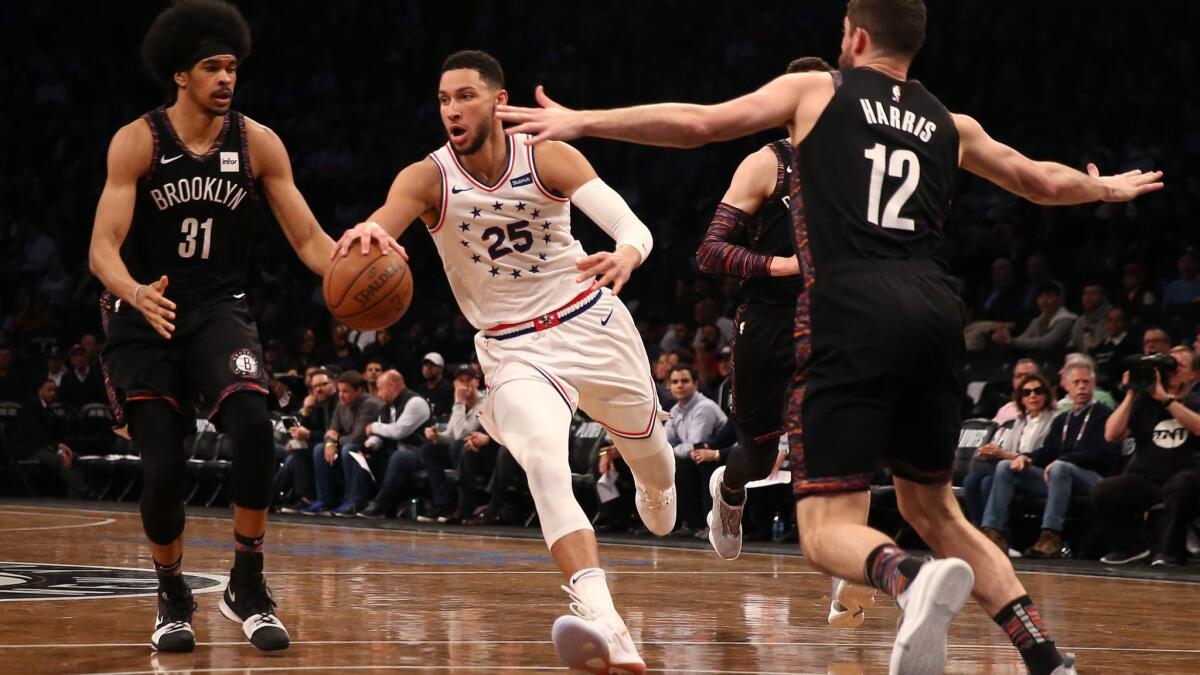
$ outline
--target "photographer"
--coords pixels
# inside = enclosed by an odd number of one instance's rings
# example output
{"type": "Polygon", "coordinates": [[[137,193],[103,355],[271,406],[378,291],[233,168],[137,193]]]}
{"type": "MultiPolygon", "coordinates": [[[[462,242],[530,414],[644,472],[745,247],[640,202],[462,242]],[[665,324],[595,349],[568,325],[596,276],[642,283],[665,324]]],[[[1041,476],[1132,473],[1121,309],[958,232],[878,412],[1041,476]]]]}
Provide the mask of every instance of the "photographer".
{"type": "Polygon", "coordinates": [[[1180,346],[1170,350],[1173,367],[1162,357],[1145,357],[1130,367],[1123,377],[1127,387],[1124,400],[1109,418],[1105,430],[1105,438],[1113,443],[1132,437],[1135,445],[1134,455],[1124,474],[1101,481],[1091,490],[1091,499],[1112,552],[1100,560],[1109,564],[1122,564],[1149,557],[1152,551],[1144,545],[1141,527],[1145,511],[1161,500],[1165,505],[1164,523],[1161,535],[1154,547],[1154,565],[1178,565],[1185,561],[1187,526],[1197,515],[1200,490],[1197,456],[1200,445],[1200,397],[1193,389],[1196,379],[1196,355],[1189,348],[1180,346]]]}

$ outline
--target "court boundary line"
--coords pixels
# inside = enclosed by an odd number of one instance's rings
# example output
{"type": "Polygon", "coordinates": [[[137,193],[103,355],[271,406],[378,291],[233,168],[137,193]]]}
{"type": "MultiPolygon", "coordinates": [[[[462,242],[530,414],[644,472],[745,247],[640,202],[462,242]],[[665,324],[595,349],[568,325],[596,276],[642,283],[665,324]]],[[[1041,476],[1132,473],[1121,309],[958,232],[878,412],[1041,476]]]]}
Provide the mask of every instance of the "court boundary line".
{"type": "MultiPolygon", "coordinates": [[[[421,529],[395,528],[345,527],[345,523],[333,522],[297,522],[276,520],[269,522],[269,527],[289,526],[296,527],[336,527],[342,529],[360,529],[376,532],[386,532],[437,537],[451,537],[471,539],[487,539],[517,541],[542,541],[533,537],[508,536],[495,534],[478,534],[436,531],[426,532],[421,529]]],[[[1196,586],[1200,585],[1200,580],[1150,579],[1124,576],[1038,570],[1015,570],[1018,575],[1024,574],[1073,578],[1129,581],[1133,582],[1196,586]]],[[[136,516],[137,512],[105,509],[93,509],[74,506],[54,505],[28,507],[57,511],[72,510],[130,516],[136,516]]],[[[617,547],[641,549],[660,548],[668,550],[705,552],[712,549],[698,549],[657,546],[653,543],[639,544],[599,541],[601,547],[617,547]]],[[[801,555],[774,553],[742,552],[741,556],[784,557],[808,560],[801,555]]],[[[189,519],[228,521],[232,518],[205,515],[187,515],[189,519]]]]}
{"type": "MultiPolygon", "coordinates": [[[[115,518],[104,518],[96,522],[68,525],[61,525],[39,526],[7,528],[0,528],[0,532],[35,531],[41,531],[61,529],[70,529],[90,527],[97,527],[117,522],[115,518]]],[[[53,514],[41,512],[13,511],[3,510],[4,507],[0,506],[0,515],[11,515],[41,517],[49,517],[53,516],[83,519],[94,519],[98,516],[89,516],[68,513],[64,514],[53,514]]]]}

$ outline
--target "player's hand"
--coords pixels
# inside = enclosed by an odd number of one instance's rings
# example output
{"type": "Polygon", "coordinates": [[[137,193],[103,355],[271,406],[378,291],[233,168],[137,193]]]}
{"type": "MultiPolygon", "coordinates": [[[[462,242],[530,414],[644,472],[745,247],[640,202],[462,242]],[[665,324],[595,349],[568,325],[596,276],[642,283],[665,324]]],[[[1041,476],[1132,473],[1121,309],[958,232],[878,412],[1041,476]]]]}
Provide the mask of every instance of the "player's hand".
{"type": "Polygon", "coordinates": [[[1088,175],[1100,181],[1105,189],[1105,194],[1101,200],[1107,202],[1124,202],[1132,200],[1141,195],[1162,189],[1165,185],[1162,181],[1163,171],[1153,171],[1144,173],[1140,170],[1134,170],[1113,176],[1101,176],[1097,166],[1093,163],[1088,163],[1087,168],[1088,175]]]}
{"type": "Polygon", "coordinates": [[[795,255],[786,258],[778,256],[773,257],[770,262],[769,269],[770,276],[779,277],[793,276],[800,274],[800,269],[798,259],[795,255]]]}
{"type": "Polygon", "coordinates": [[[587,256],[577,261],[576,267],[584,273],[577,277],[577,282],[583,282],[593,277],[599,276],[598,285],[602,287],[612,284],[613,294],[619,294],[625,284],[640,263],[640,255],[630,246],[621,246],[614,253],[602,252],[587,256]]]}
{"type": "Polygon", "coordinates": [[[165,297],[164,293],[168,283],[168,277],[164,275],[154,283],[139,286],[139,290],[135,290],[135,306],[142,314],[147,322],[159,335],[169,340],[175,328],[174,324],[176,304],[165,297]]]}
{"type": "Polygon", "coordinates": [[[366,221],[358,224],[354,227],[344,232],[342,236],[334,246],[330,259],[347,256],[355,241],[359,241],[360,248],[363,255],[367,255],[370,251],[372,243],[377,244],[383,255],[389,255],[394,252],[400,255],[406,261],[410,259],[406,251],[381,225],[373,221],[366,221]]]}
{"type": "Polygon", "coordinates": [[[534,144],[549,140],[568,141],[583,137],[583,112],[569,109],[559,104],[546,95],[542,84],[535,87],[535,98],[540,108],[531,108],[503,105],[497,107],[495,116],[505,122],[515,123],[517,125],[506,129],[507,134],[527,133],[533,135],[528,144],[534,144]]]}

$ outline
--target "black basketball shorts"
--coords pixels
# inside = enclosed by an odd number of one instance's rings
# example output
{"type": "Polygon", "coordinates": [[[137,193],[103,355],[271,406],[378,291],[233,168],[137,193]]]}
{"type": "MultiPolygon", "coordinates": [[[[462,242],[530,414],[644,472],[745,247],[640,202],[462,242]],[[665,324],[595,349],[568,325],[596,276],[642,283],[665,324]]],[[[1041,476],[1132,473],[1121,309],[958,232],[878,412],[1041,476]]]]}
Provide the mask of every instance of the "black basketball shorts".
{"type": "Polygon", "coordinates": [[[787,422],[795,497],[866,490],[880,463],[890,467],[895,476],[925,484],[938,484],[951,480],[961,409],[963,342],[962,308],[951,279],[929,261],[860,261],[817,267],[813,286],[798,301],[795,327],[797,370],[787,414],[787,422]]]}
{"type": "Polygon", "coordinates": [[[251,391],[268,394],[268,377],[265,371],[258,331],[244,300],[230,296],[191,305],[179,304],[174,322],[176,329],[170,340],[163,339],[147,322],[139,311],[106,292],[101,299],[101,313],[106,335],[102,363],[110,399],[118,425],[123,424],[125,405],[141,400],[164,400],[183,415],[191,416],[193,403],[199,402],[210,419],[215,416],[223,400],[237,391],[251,391]]]}
{"type": "Polygon", "coordinates": [[[747,438],[759,442],[771,441],[784,433],[784,417],[788,393],[795,374],[795,343],[793,333],[795,313],[793,308],[754,304],[743,304],[736,313],[733,347],[732,399],[733,417],[739,431],[747,438]]]}

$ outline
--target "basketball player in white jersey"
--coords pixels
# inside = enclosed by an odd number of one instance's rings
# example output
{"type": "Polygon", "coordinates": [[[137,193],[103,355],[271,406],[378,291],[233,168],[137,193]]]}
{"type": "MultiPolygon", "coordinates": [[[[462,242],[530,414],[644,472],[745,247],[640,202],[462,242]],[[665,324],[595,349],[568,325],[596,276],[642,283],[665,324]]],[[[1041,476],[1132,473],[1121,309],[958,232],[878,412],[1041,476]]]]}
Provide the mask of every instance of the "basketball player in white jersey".
{"type": "Polygon", "coordinates": [[[647,528],[659,535],[670,533],[675,523],[674,458],[664,432],[648,359],[631,315],[616,294],[652,249],[652,236],[619,195],[600,180],[584,156],[562,142],[532,146],[506,134],[493,112],[507,101],[501,64],[485,52],[467,51],[451,55],[444,64],[437,98],[450,142],[398,174],[382,207],[344,235],[335,254],[345,254],[357,238],[367,250],[372,236],[399,235],[419,217],[433,237],[460,309],[478,330],[475,348],[491,389],[480,418],[489,434],[507,447],[526,471],[546,542],[566,578],[573,614],[556,620],[552,634],[557,651],[568,666],[591,673],[642,673],[646,668],[612,602],[591,525],[573,496],[568,458],[568,427],[576,406],[607,428],[638,482],[636,505],[647,528]],[[569,229],[572,202],[616,241],[615,251],[587,255],[569,229]]]}

